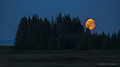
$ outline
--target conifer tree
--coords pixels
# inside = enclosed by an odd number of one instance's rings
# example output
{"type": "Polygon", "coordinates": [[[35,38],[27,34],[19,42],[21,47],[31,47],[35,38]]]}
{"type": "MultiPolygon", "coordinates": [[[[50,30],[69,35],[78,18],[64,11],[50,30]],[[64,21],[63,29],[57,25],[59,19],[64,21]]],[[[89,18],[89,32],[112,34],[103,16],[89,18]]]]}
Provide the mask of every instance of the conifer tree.
{"type": "Polygon", "coordinates": [[[27,25],[27,18],[24,16],[21,20],[19,25],[18,28],[16,35],[15,42],[15,44],[14,49],[17,50],[27,50],[27,45],[26,44],[27,36],[26,38],[27,33],[26,35],[27,25]]]}
{"type": "Polygon", "coordinates": [[[41,28],[41,33],[39,37],[39,44],[37,46],[37,50],[42,50],[40,49],[45,50],[46,50],[48,45],[48,41],[51,33],[51,27],[50,23],[47,19],[46,17],[42,23],[41,28]]]}

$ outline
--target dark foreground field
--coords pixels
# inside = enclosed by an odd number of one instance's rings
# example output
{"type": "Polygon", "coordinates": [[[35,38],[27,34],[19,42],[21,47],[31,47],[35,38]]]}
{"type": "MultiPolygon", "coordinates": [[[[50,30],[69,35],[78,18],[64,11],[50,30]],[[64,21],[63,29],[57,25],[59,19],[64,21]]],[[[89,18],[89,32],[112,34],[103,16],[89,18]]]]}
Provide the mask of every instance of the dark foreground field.
{"type": "Polygon", "coordinates": [[[18,51],[19,52],[11,51],[1,51],[0,54],[0,67],[120,67],[120,51],[118,50],[101,51],[99,50],[96,51],[94,50],[90,51],[28,51],[24,52],[18,51]]]}

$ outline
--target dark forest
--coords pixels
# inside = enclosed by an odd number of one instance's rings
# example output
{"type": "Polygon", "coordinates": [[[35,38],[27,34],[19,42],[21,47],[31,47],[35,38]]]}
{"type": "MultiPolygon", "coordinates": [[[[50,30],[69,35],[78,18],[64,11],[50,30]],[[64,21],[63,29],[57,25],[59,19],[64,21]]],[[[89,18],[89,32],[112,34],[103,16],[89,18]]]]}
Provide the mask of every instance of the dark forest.
{"type": "Polygon", "coordinates": [[[74,18],[76,17],[71,18],[69,14],[62,16],[60,12],[56,17],[54,20],[52,15],[51,20],[50,22],[47,18],[46,16],[44,19],[40,18],[39,17],[37,14],[33,15],[33,16],[31,19],[29,15],[28,18],[24,16],[21,20],[17,30],[16,37],[15,36],[14,50],[22,50],[20,51],[29,50],[119,50],[120,48],[120,32],[118,29],[118,33],[114,32],[110,37],[110,33],[108,32],[107,36],[103,31],[102,34],[95,33],[91,33],[89,29],[85,29],[78,17],[74,18]]]}

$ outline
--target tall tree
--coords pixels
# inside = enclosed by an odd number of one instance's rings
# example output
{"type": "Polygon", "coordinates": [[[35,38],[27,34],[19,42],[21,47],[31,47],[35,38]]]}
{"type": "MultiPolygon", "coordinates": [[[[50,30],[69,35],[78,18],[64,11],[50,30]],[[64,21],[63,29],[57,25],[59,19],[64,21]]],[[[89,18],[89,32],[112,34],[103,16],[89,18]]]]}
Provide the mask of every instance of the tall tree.
{"type": "Polygon", "coordinates": [[[102,32],[102,42],[100,46],[101,49],[103,50],[107,50],[108,48],[108,39],[107,34],[106,36],[104,32],[102,32]]]}
{"type": "Polygon", "coordinates": [[[118,30],[117,39],[118,50],[119,48],[120,50],[120,30],[118,30]]]}
{"type": "Polygon", "coordinates": [[[91,43],[90,46],[92,50],[96,50],[99,49],[100,45],[99,47],[98,41],[99,42],[98,38],[98,34],[94,32],[91,39],[91,43]]]}
{"type": "Polygon", "coordinates": [[[52,21],[51,28],[51,34],[53,37],[57,37],[58,35],[58,27],[56,21],[54,23],[53,15],[51,21],[52,19],[51,23],[52,21]]]}
{"type": "Polygon", "coordinates": [[[21,20],[19,25],[18,28],[16,35],[15,42],[15,44],[14,49],[17,50],[27,50],[26,39],[27,41],[26,37],[27,33],[26,35],[27,25],[27,18],[24,16],[21,20]]]}
{"type": "Polygon", "coordinates": [[[51,27],[50,23],[47,19],[46,17],[42,23],[41,32],[39,39],[39,44],[37,45],[37,49],[40,50],[42,49],[43,50],[47,49],[48,43],[49,38],[51,33],[51,27]]]}
{"type": "Polygon", "coordinates": [[[62,18],[61,14],[60,12],[58,16],[57,14],[56,22],[58,29],[58,34],[62,34],[62,32],[60,31],[62,31],[61,27],[63,23],[63,16],[62,18]]]}
{"type": "Polygon", "coordinates": [[[110,43],[111,49],[117,49],[118,48],[117,43],[117,37],[116,32],[114,32],[111,37],[110,43]]]}
{"type": "Polygon", "coordinates": [[[78,16],[76,17],[78,18],[73,18],[72,23],[72,29],[73,27],[72,31],[75,33],[81,32],[80,33],[84,31],[84,30],[83,26],[82,26],[78,16]]]}

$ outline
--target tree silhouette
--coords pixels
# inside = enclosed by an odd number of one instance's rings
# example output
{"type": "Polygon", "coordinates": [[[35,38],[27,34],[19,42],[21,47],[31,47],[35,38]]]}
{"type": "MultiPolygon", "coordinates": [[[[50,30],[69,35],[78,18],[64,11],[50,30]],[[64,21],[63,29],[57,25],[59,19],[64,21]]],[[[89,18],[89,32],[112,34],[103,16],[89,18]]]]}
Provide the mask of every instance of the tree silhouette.
{"type": "Polygon", "coordinates": [[[39,20],[39,15],[35,14],[31,19],[29,15],[28,18],[28,19],[24,16],[21,20],[19,25],[18,28],[16,35],[15,40],[14,50],[111,50],[120,49],[120,32],[118,29],[118,34],[115,32],[114,32],[111,37],[109,32],[107,36],[103,31],[102,34],[95,33],[94,31],[93,35],[88,28],[84,29],[84,26],[80,23],[82,23],[79,19],[79,17],[74,18],[74,16],[72,20],[69,14],[62,16],[60,12],[54,20],[52,15],[51,19],[51,23],[47,18],[46,16],[44,20],[43,21],[41,17],[39,20]]]}
{"type": "Polygon", "coordinates": [[[27,28],[27,18],[24,16],[21,20],[17,31],[15,41],[15,45],[14,49],[17,50],[26,50],[27,48],[28,47],[26,42],[27,38],[26,36],[27,36],[26,32],[27,28]]]}

